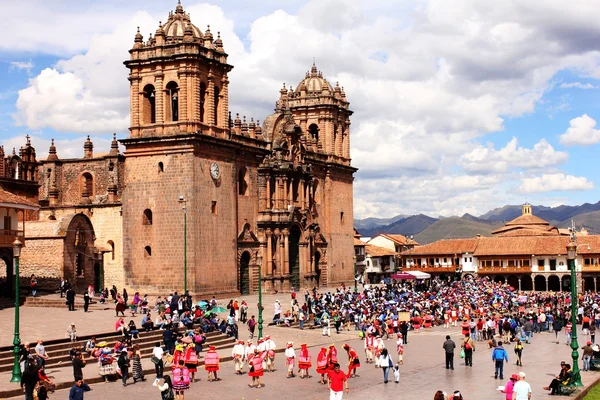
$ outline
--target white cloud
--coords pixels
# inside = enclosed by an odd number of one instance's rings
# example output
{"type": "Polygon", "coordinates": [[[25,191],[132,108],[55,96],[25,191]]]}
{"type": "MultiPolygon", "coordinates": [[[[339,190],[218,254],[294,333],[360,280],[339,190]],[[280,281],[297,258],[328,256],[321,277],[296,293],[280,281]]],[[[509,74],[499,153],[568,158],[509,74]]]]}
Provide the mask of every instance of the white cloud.
{"type": "Polygon", "coordinates": [[[570,88],[589,89],[597,89],[598,87],[589,83],[574,82],[571,82],[567,83],[561,83],[560,88],[566,89],[570,88]]]}
{"type": "Polygon", "coordinates": [[[505,146],[497,151],[492,143],[486,147],[478,145],[472,150],[461,157],[460,164],[466,171],[477,173],[503,173],[515,168],[528,169],[539,169],[557,165],[566,162],[569,155],[565,152],[557,151],[543,138],[530,149],[518,146],[518,140],[515,136],[505,146]]]}
{"type": "Polygon", "coordinates": [[[586,114],[583,114],[582,116],[575,118],[570,121],[570,126],[565,133],[560,135],[560,142],[565,145],[580,145],[584,146],[588,145],[592,145],[600,142],[600,130],[594,128],[597,122],[586,114]]]}
{"type": "MultiPolygon", "coordinates": [[[[501,149],[480,145],[486,134],[504,129],[504,118],[517,118],[535,111],[543,96],[553,88],[555,73],[567,69],[581,75],[600,77],[600,57],[596,40],[600,33],[600,8],[581,0],[566,8],[561,0],[507,0],[501,4],[463,0],[429,0],[402,12],[385,0],[370,1],[312,0],[296,11],[289,9],[263,13],[248,22],[248,36],[237,37],[241,27],[230,18],[235,14],[207,4],[184,5],[195,25],[204,28],[210,22],[213,33],[220,30],[230,62],[235,66],[230,75],[230,110],[262,120],[271,112],[283,81],[295,88],[314,59],[328,81],[343,85],[353,110],[351,144],[354,164],[361,169],[357,176],[362,191],[357,197],[357,217],[366,216],[374,209],[386,214],[396,207],[409,209],[419,201],[408,200],[405,192],[425,181],[435,183],[460,176],[460,165],[471,175],[486,174],[498,183],[490,185],[480,177],[467,192],[481,201],[472,206],[465,192],[433,191],[432,204],[451,215],[475,207],[485,212],[487,195],[498,199],[505,187],[498,175],[520,170],[554,166],[566,161],[567,156],[542,139],[532,149],[517,146],[516,139],[501,149]],[[390,196],[383,196],[369,183],[380,179],[401,180],[407,185],[388,188],[390,196]],[[486,168],[481,168],[482,153],[492,158],[486,168]],[[378,204],[384,197],[386,207],[378,204]]],[[[29,86],[20,92],[15,120],[27,128],[87,133],[126,132],[129,108],[127,71],[122,64],[132,43],[136,25],[141,25],[145,38],[170,11],[161,5],[160,13],[153,9],[133,14],[128,11],[114,13],[114,7],[100,8],[93,23],[90,13],[83,13],[62,31],[57,28],[26,43],[28,47],[70,54],[63,60],[31,80],[29,86]],[[116,14],[111,18],[101,18],[108,13],[116,14]]],[[[47,10],[49,2],[33,11],[32,21],[39,20],[38,12],[73,19],[69,10],[47,10]]]]}
{"type": "Polygon", "coordinates": [[[580,191],[594,189],[594,184],[585,177],[579,177],[562,173],[555,173],[553,174],[543,174],[539,176],[529,178],[529,177],[522,178],[522,182],[518,190],[523,193],[537,193],[559,191],[580,191]]]}
{"type": "Polygon", "coordinates": [[[10,70],[23,70],[27,72],[28,73],[30,73],[34,65],[31,61],[11,61],[10,64],[10,70]]]}

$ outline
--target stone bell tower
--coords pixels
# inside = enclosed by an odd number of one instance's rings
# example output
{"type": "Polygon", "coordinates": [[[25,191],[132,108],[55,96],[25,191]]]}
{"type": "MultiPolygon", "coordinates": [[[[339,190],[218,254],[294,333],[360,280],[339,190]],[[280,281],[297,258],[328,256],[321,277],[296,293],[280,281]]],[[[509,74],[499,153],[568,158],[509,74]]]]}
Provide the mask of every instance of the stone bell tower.
{"type": "Polygon", "coordinates": [[[166,24],[161,22],[153,37],[151,33],[145,42],[138,28],[130,54],[130,59],[123,63],[130,69],[129,79],[130,83],[131,137],[144,137],[165,136],[196,132],[209,133],[215,136],[221,136],[228,127],[228,73],[233,67],[227,63],[227,58],[219,32],[215,41],[209,26],[204,33],[191,22],[189,14],[185,13],[180,2],[174,12],[170,12],[166,24]]]}

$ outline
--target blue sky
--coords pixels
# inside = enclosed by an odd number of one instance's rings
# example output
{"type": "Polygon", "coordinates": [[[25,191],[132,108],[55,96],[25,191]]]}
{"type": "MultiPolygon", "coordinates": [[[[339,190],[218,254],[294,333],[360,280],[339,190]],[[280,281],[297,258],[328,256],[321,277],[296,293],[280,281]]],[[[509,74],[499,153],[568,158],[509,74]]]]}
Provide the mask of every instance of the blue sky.
{"type": "MultiPolygon", "coordinates": [[[[600,8],[584,0],[576,0],[568,7],[556,0],[505,1],[500,4],[463,0],[432,0],[412,1],[372,0],[257,1],[230,0],[210,3],[182,1],[194,24],[204,30],[209,23],[213,32],[220,31],[234,69],[230,76],[230,111],[262,120],[271,112],[283,81],[295,88],[314,59],[328,81],[343,85],[354,112],[351,130],[351,157],[359,169],[355,182],[355,217],[388,217],[398,214],[461,215],[466,212],[478,215],[494,207],[527,201],[543,205],[576,204],[600,201],[600,169],[595,167],[600,139],[600,41],[600,8]]],[[[25,0],[0,4],[1,15],[12,15],[0,29],[5,40],[0,45],[0,136],[7,152],[22,145],[28,133],[41,158],[46,156],[51,137],[56,139],[60,158],[80,157],[85,136],[91,135],[97,151],[107,151],[113,132],[123,139],[128,133],[128,74],[123,65],[138,25],[146,39],[175,7],[176,1],[71,1],[53,2],[25,0]]]]}

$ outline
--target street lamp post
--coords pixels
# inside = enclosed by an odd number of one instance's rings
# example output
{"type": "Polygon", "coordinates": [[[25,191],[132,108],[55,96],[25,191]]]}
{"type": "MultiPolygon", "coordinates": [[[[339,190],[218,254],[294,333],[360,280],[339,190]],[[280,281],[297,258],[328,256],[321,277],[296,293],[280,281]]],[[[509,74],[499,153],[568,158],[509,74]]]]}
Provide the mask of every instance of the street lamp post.
{"type": "Polygon", "coordinates": [[[15,282],[15,315],[13,348],[14,355],[14,359],[12,375],[10,382],[21,382],[21,372],[19,360],[20,356],[20,343],[21,345],[19,329],[19,260],[22,244],[17,237],[13,243],[14,270],[15,282]]]}
{"type": "Polygon", "coordinates": [[[577,294],[575,266],[575,260],[577,256],[577,246],[575,242],[574,231],[571,240],[566,247],[567,250],[568,262],[571,273],[571,316],[572,330],[571,337],[572,359],[572,373],[573,377],[572,384],[576,386],[583,386],[580,375],[580,371],[578,365],[579,354],[578,351],[577,330],[576,326],[577,320],[578,294],[577,294]]]}
{"type": "Polygon", "coordinates": [[[179,203],[182,204],[182,209],[184,213],[184,294],[187,293],[187,207],[186,200],[183,195],[179,195],[179,203]]]}
{"type": "Polygon", "coordinates": [[[258,339],[262,338],[263,322],[262,313],[263,309],[262,300],[262,256],[258,254],[256,262],[258,269],[258,339]]]}

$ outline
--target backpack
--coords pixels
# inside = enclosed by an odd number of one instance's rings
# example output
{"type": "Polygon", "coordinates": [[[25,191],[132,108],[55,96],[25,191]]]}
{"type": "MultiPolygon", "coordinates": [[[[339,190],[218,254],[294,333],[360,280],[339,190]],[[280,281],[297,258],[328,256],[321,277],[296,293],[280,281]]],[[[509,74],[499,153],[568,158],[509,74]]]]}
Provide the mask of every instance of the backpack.
{"type": "Polygon", "coordinates": [[[174,393],[172,388],[170,387],[166,390],[161,392],[161,394],[162,400],[174,400],[174,393]]]}
{"type": "Polygon", "coordinates": [[[465,350],[470,350],[471,348],[471,346],[468,340],[466,341],[464,346],[465,350]]]}

